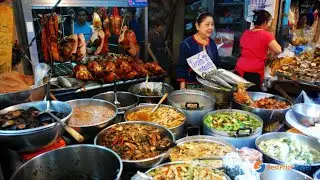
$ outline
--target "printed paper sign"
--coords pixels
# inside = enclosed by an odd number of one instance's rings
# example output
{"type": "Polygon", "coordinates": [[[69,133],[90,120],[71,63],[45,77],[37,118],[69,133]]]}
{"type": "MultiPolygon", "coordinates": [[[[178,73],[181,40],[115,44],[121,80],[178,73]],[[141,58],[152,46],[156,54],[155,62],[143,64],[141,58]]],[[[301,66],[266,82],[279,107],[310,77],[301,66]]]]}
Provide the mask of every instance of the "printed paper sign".
{"type": "Polygon", "coordinates": [[[203,78],[203,73],[207,73],[214,70],[218,70],[217,69],[215,65],[212,61],[208,55],[205,51],[203,51],[195,55],[190,57],[191,58],[187,58],[187,62],[192,69],[200,76],[203,78]]]}
{"type": "Polygon", "coordinates": [[[128,0],[129,6],[138,7],[144,7],[148,6],[148,4],[147,0],[128,0]]]}

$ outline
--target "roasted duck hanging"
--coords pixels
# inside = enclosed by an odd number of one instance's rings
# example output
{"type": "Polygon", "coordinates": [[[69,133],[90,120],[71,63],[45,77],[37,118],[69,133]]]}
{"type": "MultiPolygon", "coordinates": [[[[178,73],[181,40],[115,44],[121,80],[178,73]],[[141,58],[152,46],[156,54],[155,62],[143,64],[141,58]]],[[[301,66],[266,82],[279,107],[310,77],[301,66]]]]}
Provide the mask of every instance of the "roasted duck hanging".
{"type": "Polygon", "coordinates": [[[112,13],[111,17],[110,15],[111,31],[112,33],[118,36],[120,35],[122,20],[123,18],[119,15],[119,11],[118,8],[114,7],[112,13]]]}
{"type": "Polygon", "coordinates": [[[102,28],[102,24],[101,19],[97,13],[94,13],[93,20],[94,31],[90,39],[88,46],[88,47],[92,50],[88,52],[89,54],[98,55],[100,54],[104,45],[105,35],[105,34],[102,28]]]}
{"type": "Polygon", "coordinates": [[[140,49],[136,39],[136,36],[133,30],[128,30],[128,27],[126,26],[124,26],[122,30],[122,32],[119,38],[119,42],[122,48],[132,57],[136,57],[138,54],[140,49]]]}

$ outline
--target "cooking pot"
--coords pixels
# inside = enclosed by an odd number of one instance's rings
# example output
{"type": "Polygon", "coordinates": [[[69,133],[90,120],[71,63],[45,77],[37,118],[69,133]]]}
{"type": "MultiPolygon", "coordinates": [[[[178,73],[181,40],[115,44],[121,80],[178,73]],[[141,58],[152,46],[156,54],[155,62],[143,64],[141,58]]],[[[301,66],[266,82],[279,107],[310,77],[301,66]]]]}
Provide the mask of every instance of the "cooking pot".
{"type": "MultiPolygon", "coordinates": [[[[32,152],[41,149],[46,146],[52,143],[59,137],[62,135],[62,128],[59,123],[55,122],[47,125],[35,128],[28,129],[22,130],[0,130],[0,141],[1,147],[6,147],[13,150],[20,152],[32,152]]],[[[47,101],[37,101],[35,102],[30,102],[16,105],[8,107],[0,111],[0,114],[5,114],[9,112],[9,111],[13,111],[21,109],[26,110],[31,107],[36,108],[41,111],[45,111],[47,108],[47,101]]],[[[64,122],[68,120],[71,116],[73,112],[71,106],[67,103],[59,101],[51,101],[50,109],[56,112],[61,113],[65,113],[67,116],[60,120],[64,122]]]]}
{"type": "Polygon", "coordinates": [[[283,109],[273,109],[275,110],[269,109],[255,108],[242,104],[240,104],[234,100],[233,106],[234,108],[244,110],[255,114],[262,118],[264,122],[264,124],[270,124],[273,122],[283,120],[285,119],[285,115],[288,110],[291,109],[292,103],[288,100],[282,97],[275,95],[266,93],[258,92],[248,92],[249,97],[254,101],[259,100],[263,98],[271,98],[271,97],[279,101],[287,102],[290,106],[289,108],[283,109]]]}
{"type": "MultiPolygon", "coordinates": [[[[129,92],[119,91],[117,91],[117,99],[120,103],[120,105],[116,105],[116,106],[118,109],[118,113],[116,118],[114,122],[116,123],[124,121],[123,114],[124,116],[124,112],[136,106],[139,102],[139,97],[129,92]]],[[[103,93],[93,96],[92,99],[99,99],[107,101],[113,104],[114,104],[115,97],[114,95],[114,91],[109,91],[104,93],[103,93]]]]}
{"type": "Polygon", "coordinates": [[[177,90],[179,91],[174,91],[167,96],[168,101],[167,103],[172,106],[179,109],[186,114],[187,120],[187,124],[190,126],[196,126],[201,127],[202,125],[202,120],[205,115],[209,112],[213,111],[215,106],[215,98],[207,93],[201,91],[191,90],[177,90]]]}
{"type": "Polygon", "coordinates": [[[234,134],[229,134],[225,132],[219,131],[215,129],[208,127],[203,121],[203,131],[204,135],[210,135],[215,137],[220,138],[229,142],[234,146],[239,149],[243,147],[255,148],[255,139],[261,135],[262,133],[263,126],[263,122],[261,118],[256,115],[252,113],[240,110],[230,109],[224,109],[220,110],[217,110],[209,113],[202,119],[204,120],[207,116],[225,112],[236,112],[244,114],[247,114],[252,117],[260,121],[262,125],[258,128],[255,130],[249,129],[251,128],[239,130],[233,135],[234,134]],[[247,132],[247,130],[249,130],[249,134],[242,132],[247,132]]]}
{"type": "Polygon", "coordinates": [[[2,94],[0,94],[0,110],[5,108],[11,106],[18,104],[24,103],[32,101],[39,101],[43,100],[46,95],[47,86],[49,86],[49,84],[47,83],[38,87],[34,86],[30,87],[32,88],[27,90],[17,92],[2,94]]]}
{"type": "MultiPolygon", "coordinates": [[[[160,107],[165,107],[174,109],[180,113],[183,114],[184,118],[184,122],[177,126],[172,128],[167,128],[174,134],[175,138],[175,139],[179,139],[185,136],[185,131],[187,123],[186,119],[186,115],[180,110],[174,107],[166,105],[160,105],[160,107]]],[[[129,110],[125,112],[124,117],[125,121],[128,121],[128,117],[127,119],[128,114],[135,112],[141,109],[148,108],[150,108],[149,107],[153,109],[156,105],[154,104],[148,104],[144,105],[140,105],[129,110]]]]}
{"type": "MultiPolygon", "coordinates": [[[[130,169],[128,170],[137,169],[145,169],[153,167],[158,165],[164,161],[166,157],[167,152],[163,152],[162,154],[157,155],[157,156],[145,159],[137,160],[128,160],[124,159],[122,160],[125,169],[130,169]]],[[[150,126],[158,129],[162,135],[166,136],[167,137],[173,142],[175,142],[175,138],[172,132],[166,128],[155,123],[149,122],[135,121],[132,121],[128,122],[122,122],[108,127],[103,130],[95,137],[94,142],[95,145],[100,145],[101,147],[101,142],[104,137],[104,134],[110,130],[112,128],[117,125],[139,124],[142,125],[150,126]]]]}
{"type": "Polygon", "coordinates": [[[130,86],[132,87],[129,87],[128,91],[133,94],[139,97],[139,102],[142,103],[158,103],[165,93],[170,93],[175,90],[174,89],[173,87],[165,83],[159,82],[149,82],[147,83],[151,86],[154,86],[156,84],[162,83],[162,90],[161,95],[157,96],[149,96],[141,95],[139,92],[141,84],[145,82],[143,82],[130,86]]]}
{"type": "Polygon", "coordinates": [[[12,176],[9,180],[58,180],[67,179],[86,180],[90,179],[99,180],[119,180],[123,169],[123,165],[120,157],[113,151],[107,148],[100,146],[91,145],[74,145],[61,148],[39,155],[27,162],[18,169],[12,176]]]}
{"type": "Polygon", "coordinates": [[[100,119],[102,120],[98,123],[90,125],[84,125],[80,126],[70,125],[69,126],[74,128],[76,130],[82,135],[83,135],[86,140],[90,140],[94,138],[99,131],[108,126],[112,124],[113,124],[114,121],[118,111],[116,106],[111,103],[110,102],[98,99],[91,99],[87,98],[89,99],[78,99],[67,101],[68,104],[73,108],[80,106],[90,105],[95,106],[102,106],[107,107],[113,110],[115,113],[113,116],[106,119],[100,119]]]}

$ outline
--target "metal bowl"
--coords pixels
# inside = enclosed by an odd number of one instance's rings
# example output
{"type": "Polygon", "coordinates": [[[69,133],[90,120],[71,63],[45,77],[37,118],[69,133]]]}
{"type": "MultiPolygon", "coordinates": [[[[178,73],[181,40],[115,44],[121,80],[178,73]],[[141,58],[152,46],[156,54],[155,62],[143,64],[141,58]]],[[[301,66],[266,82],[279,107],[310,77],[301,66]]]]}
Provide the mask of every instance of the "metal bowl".
{"type": "Polygon", "coordinates": [[[244,110],[255,114],[262,118],[264,122],[264,124],[269,124],[273,122],[281,120],[285,118],[285,115],[288,110],[291,109],[292,103],[288,100],[282,97],[275,95],[266,93],[258,92],[248,92],[249,97],[254,101],[259,100],[263,98],[270,98],[270,97],[274,98],[279,101],[283,101],[288,103],[289,105],[290,103],[290,107],[285,109],[275,109],[273,110],[269,109],[255,108],[242,104],[240,104],[233,99],[235,108],[244,110]]]}
{"type": "MultiPolygon", "coordinates": [[[[54,142],[57,138],[61,136],[62,132],[62,129],[59,123],[52,123],[48,125],[30,129],[22,130],[0,130],[0,142],[2,147],[6,147],[13,150],[21,152],[31,152],[42,148],[54,142]]],[[[47,110],[47,101],[38,101],[36,102],[30,102],[22,104],[11,106],[0,111],[0,114],[5,114],[11,111],[21,109],[25,110],[31,107],[35,107],[41,111],[47,110]]],[[[51,101],[50,109],[51,109],[57,112],[63,112],[67,114],[67,116],[61,120],[64,122],[66,121],[72,116],[72,110],[71,106],[67,103],[58,101],[51,101]]]]}
{"type": "Polygon", "coordinates": [[[201,127],[202,125],[202,118],[209,112],[213,111],[215,107],[215,98],[207,93],[201,91],[191,90],[177,90],[179,91],[174,91],[170,93],[167,99],[168,99],[168,104],[175,107],[176,108],[181,109],[181,111],[185,113],[187,118],[187,124],[190,126],[196,126],[201,127]],[[190,104],[191,105],[197,105],[197,108],[193,109],[189,109],[186,107],[190,104]]]}
{"type": "MultiPolygon", "coordinates": [[[[165,83],[161,83],[163,84],[162,93],[162,95],[160,96],[144,96],[139,94],[139,90],[141,85],[143,82],[130,86],[132,87],[129,87],[128,91],[135,95],[139,97],[139,102],[142,103],[158,103],[161,98],[162,98],[165,93],[170,93],[175,90],[174,89],[173,87],[165,83]]],[[[160,83],[161,82],[147,82],[150,83],[152,85],[160,83]]]]}
{"type": "Polygon", "coordinates": [[[314,180],[320,180],[320,169],[316,171],[313,176],[314,180]]]}
{"type": "Polygon", "coordinates": [[[316,104],[312,104],[298,103],[300,104],[295,104],[292,108],[293,113],[296,119],[302,124],[306,126],[314,126],[314,124],[320,122],[320,105],[316,104]]]}
{"type": "Polygon", "coordinates": [[[44,84],[44,85],[38,87],[32,86],[32,88],[27,90],[17,92],[2,94],[0,94],[0,110],[5,108],[11,106],[18,104],[24,103],[32,101],[38,101],[43,100],[46,94],[46,92],[48,84],[44,84]]]}
{"type": "Polygon", "coordinates": [[[72,108],[80,106],[90,105],[95,106],[102,106],[107,107],[113,110],[116,113],[111,117],[107,119],[103,120],[102,120],[98,123],[97,124],[80,126],[68,126],[72,127],[85,137],[85,139],[90,139],[95,137],[95,136],[99,131],[107,126],[112,124],[114,120],[117,115],[118,111],[117,107],[111,103],[107,101],[96,99],[78,99],[74,100],[67,101],[67,102],[72,108]]]}
{"type": "MultiPolygon", "coordinates": [[[[118,114],[124,114],[125,111],[137,106],[138,102],[139,102],[139,98],[135,95],[129,92],[119,91],[117,91],[117,99],[120,103],[120,105],[117,105],[118,110],[118,114]]],[[[110,91],[103,93],[93,96],[92,99],[99,99],[104,100],[109,102],[114,103],[115,100],[114,91],[110,91]]]]}
{"type": "Polygon", "coordinates": [[[123,165],[120,158],[116,153],[111,150],[107,148],[98,146],[90,145],[73,145],[69,146],[44,153],[35,157],[23,165],[13,174],[10,180],[40,180],[44,179],[48,180],[71,179],[75,179],[79,180],[84,179],[101,179],[110,180],[119,179],[123,169],[123,165]]]}
{"type": "MultiPolygon", "coordinates": [[[[177,146],[181,145],[185,143],[192,142],[205,142],[219,144],[224,146],[225,147],[231,147],[229,148],[233,151],[231,152],[237,152],[236,148],[230,143],[222,139],[210,136],[201,135],[198,135],[194,136],[190,136],[182,138],[176,141],[177,146]]],[[[170,151],[168,152],[169,158],[172,162],[172,159],[170,157],[170,151]]],[[[182,159],[181,159],[181,161],[187,161],[182,159]]],[[[204,157],[199,157],[202,158],[206,158],[204,157]]]]}
{"type": "MultiPolygon", "coordinates": [[[[184,164],[191,164],[204,167],[213,168],[210,166],[198,163],[194,163],[181,161],[177,161],[175,162],[171,162],[159,165],[153,168],[152,168],[145,172],[145,174],[147,174],[156,169],[161,167],[173,165],[184,164]]],[[[228,180],[232,180],[224,173],[223,172],[224,177],[228,180]]]]}
{"type": "MultiPolygon", "coordinates": [[[[184,117],[183,123],[175,127],[169,128],[168,129],[174,134],[176,139],[179,139],[185,136],[185,130],[187,126],[187,123],[186,116],[183,111],[180,110],[174,107],[166,105],[162,105],[159,107],[165,107],[169,108],[174,109],[185,116],[184,117]]],[[[148,108],[153,108],[157,105],[153,104],[148,104],[146,105],[140,105],[136,107],[132,108],[129,110],[125,112],[124,117],[125,121],[129,121],[127,117],[129,113],[135,112],[141,109],[148,108]]]]}
{"type": "Polygon", "coordinates": [[[217,110],[209,113],[202,119],[204,120],[206,116],[211,115],[218,114],[216,113],[231,112],[235,112],[245,114],[247,114],[261,122],[262,126],[256,129],[257,130],[252,130],[252,133],[247,136],[240,136],[240,137],[236,134],[232,136],[225,132],[219,131],[215,129],[209,127],[203,122],[203,133],[206,135],[214,136],[215,137],[227,141],[237,148],[247,147],[252,148],[256,147],[255,146],[255,139],[261,135],[262,133],[263,124],[263,120],[258,116],[252,113],[246,111],[233,109],[220,109],[222,110],[217,110]]]}
{"type": "Polygon", "coordinates": [[[267,167],[270,166],[277,166],[277,164],[274,164],[264,163],[264,170],[260,175],[260,179],[263,180],[270,180],[275,179],[273,180],[279,179],[298,180],[311,180],[313,179],[309,176],[303,173],[293,169],[294,170],[290,170],[284,169],[283,170],[277,169],[271,169],[267,167]]]}
{"type": "MultiPolygon", "coordinates": [[[[158,165],[164,161],[166,157],[167,152],[165,152],[155,157],[139,160],[122,160],[122,161],[127,169],[137,168],[138,169],[145,169],[153,167],[158,165]]],[[[102,138],[105,133],[106,132],[111,128],[117,125],[128,124],[138,124],[151,126],[157,128],[161,133],[162,134],[168,137],[173,142],[175,142],[175,138],[171,131],[164,127],[154,123],[148,122],[135,121],[131,121],[129,122],[122,122],[108,127],[103,130],[95,137],[94,142],[95,145],[100,145],[101,138],[102,138]]]]}
{"type": "MultiPolygon", "coordinates": [[[[263,153],[265,162],[269,163],[282,164],[288,164],[288,163],[276,158],[274,158],[268,155],[260,149],[258,145],[263,141],[266,141],[272,139],[288,138],[297,140],[297,141],[317,150],[319,150],[320,148],[320,143],[315,139],[306,136],[292,133],[280,132],[273,132],[271,133],[263,134],[255,140],[255,144],[257,149],[262,153],[263,153]]],[[[307,173],[313,172],[318,169],[319,169],[320,165],[320,162],[312,164],[295,164],[295,169],[307,173]]]]}

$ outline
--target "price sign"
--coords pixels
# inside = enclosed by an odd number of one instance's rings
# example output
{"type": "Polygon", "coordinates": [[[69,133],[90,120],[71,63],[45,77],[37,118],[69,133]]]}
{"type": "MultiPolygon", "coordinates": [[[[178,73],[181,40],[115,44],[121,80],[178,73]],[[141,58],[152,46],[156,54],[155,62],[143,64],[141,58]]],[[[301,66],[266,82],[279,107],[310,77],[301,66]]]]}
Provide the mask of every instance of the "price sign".
{"type": "Polygon", "coordinates": [[[201,52],[195,55],[190,57],[191,58],[187,58],[187,62],[192,69],[200,76],[203,78],[203,73],[207,73],[217,69],[215,65],[212,61],[208,54],[204,51],[201,52]]]}

